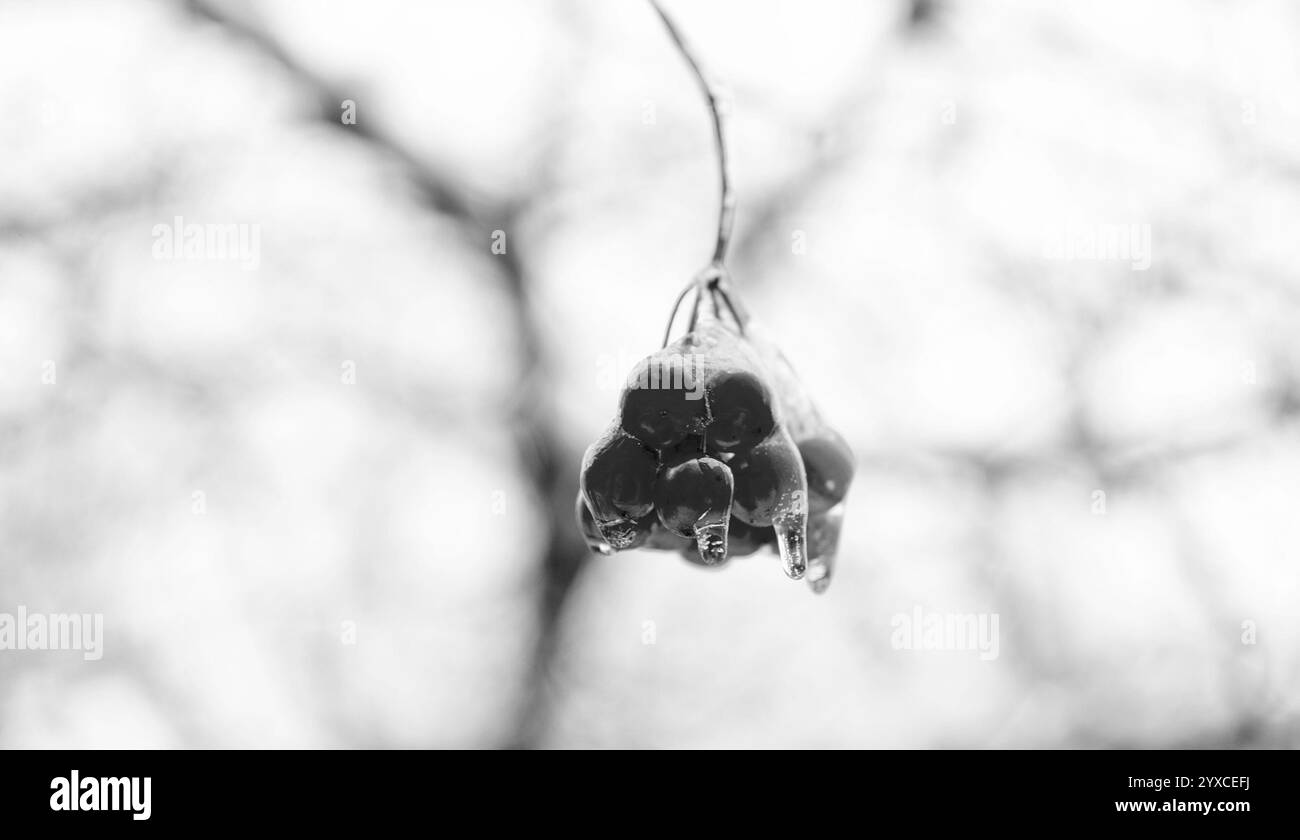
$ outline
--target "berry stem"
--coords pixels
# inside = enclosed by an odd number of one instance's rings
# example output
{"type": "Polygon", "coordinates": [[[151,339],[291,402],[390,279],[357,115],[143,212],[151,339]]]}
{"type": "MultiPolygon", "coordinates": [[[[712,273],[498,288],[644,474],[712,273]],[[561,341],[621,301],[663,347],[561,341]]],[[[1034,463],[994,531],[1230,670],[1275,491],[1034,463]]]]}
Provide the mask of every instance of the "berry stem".
{"type": "Polygon", "coordinates": [[[736,203],[731,183],[724,117],[725,102],[720,85],[705,72],[694,51],[658,0],[648,0],[662,20],[677,48],[691,68],[705,97],[712,117],[720,177],[720,205],[716,240],[710,266],[720,269],[723,265],[732,234],[736,203]]]}
{"type": "Polygon", "coordinates": [[[716,298],[720,297],[736,323],[739,332],[743,335],[749,319],[747,309],[737,300],[733,301],[733,297],[725,285],[719,285],[712,290],[715,297],[715,308],[716,306],[716,298]]]}
{"type": "Polygon", "coordinates": [[[693,290],[697,292],[697,298],[692,311],[691,324],[693,325],[695,321],[695,313],[698,309],[699,303],[698,295],[699,289],[699,285],[693,281],[682,290],[677,298],[670,313],[670,317],[666,326],[663,341],[661,347],[667,347],[669,343],[672,333],[672,329],[678,313],[685,298],[693,290]]]}

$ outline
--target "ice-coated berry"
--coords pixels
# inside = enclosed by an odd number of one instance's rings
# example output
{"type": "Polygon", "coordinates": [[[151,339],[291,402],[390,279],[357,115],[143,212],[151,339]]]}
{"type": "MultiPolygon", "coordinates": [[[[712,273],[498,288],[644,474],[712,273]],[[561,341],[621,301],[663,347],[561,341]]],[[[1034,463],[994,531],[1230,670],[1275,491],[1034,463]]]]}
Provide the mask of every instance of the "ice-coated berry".
{"type": "Polygon", "coordinates": [[[613,425],[584,455],[580,478],[581,491],[590,508],[599,531],[611,548],[620,550],[631,547],[636,535],[635,521],[651,513],[653,509],[655,480],[658,469],[658,455],[613,425]]]}
{"type": "Polygon", "coordinates": [[[700,358],[691,352],[682,352],[682,347],[673,345],[640,361],[629,376],[627,386],[623,392],[619,412],[619,422],[623,430],[649,447],[661,449],[676,445],[686,436],[703,432],[709,421],[700,358]]]}
{"type": "Polygon", "coordinates": [[[855,469],[855,460],[851,449],[838,433],[828,427],[816,435],[799,441],[798,446],[805,467],[810,497],[810,511],[822,512],[844,500],[853,478],[855,469]]]}
{"type": "Polygon", "coordinates": [[[768,437],[776,425],[770,391],[757,374],[746,370],[733,368],[720,371],[712,377],[707,390],[711,420],[707,434],[709,447],[722,452],[731,452],[748,450],[768,437]]]}
{"type": "Polygon", "coordinates": [[[588,548],[594,553],[608,556],[613,552],[602,536],[581,492],[576,495],[575,506],[575,520],[586,541],[588,548]]]}
{"type": "Polygon", "coordinates": [[[709,457],[697,457],[664,466],[656,484],[655,505],[660,520],[667,529],[680,536],[696,539],[701,560],[713,566],[726,560],[727,552],[727,533],[733,496],[732,473],[724,463],[709,457]]]}
{"type": "Polygon", "coordinates": [[[763,527],[770,526],[782,509],[792,506],[790,494],[799,489],[800,482],[797,476],[801,469],[798,450],[789,443],[788,437],[783,435],[772,437],[744,455],[738,455],[731,463],[735,483],[734,512],[736,517],[753,526],[763,527]]]}
{"type": "Polygon", "coordinates": [[[798,450],[788,433],[780,429],[744,456],[737,456],[731,463],[735,481],[734,512],[736,517],[753,526],[773,526],[777,539],[777,546],[786,574],[793,579],[801,579],[806,571],[807,516],[808,510],[806,477],[798,450]]]}

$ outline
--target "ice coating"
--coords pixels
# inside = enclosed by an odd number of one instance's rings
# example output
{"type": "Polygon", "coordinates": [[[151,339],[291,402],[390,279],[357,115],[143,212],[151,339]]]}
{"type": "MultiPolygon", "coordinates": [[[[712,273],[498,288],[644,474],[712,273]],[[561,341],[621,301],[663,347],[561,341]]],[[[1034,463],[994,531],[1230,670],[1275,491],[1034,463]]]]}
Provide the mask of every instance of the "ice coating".
{"type": "Polygon", "coordinates": [[[825,421],[799,377],[762,324],[751,318],[745,320],[745,335],[763,365],[778,396],[779,412],[786,431],[799,447],[801,463],[805,465],[805,529],[802,533],[788,520],[774,524],[778,538],[778,549],[787,575],[794,579],[805,578],[814,593],[823,594],[830,586],[843,520],[843,500],[851,483],[855,467],[852,450],[839,434],[825,421]]]}
{"type": "Polygon", "coordinates": [[[694,530],[698,552],[701,560],[707,565],[722,565],[728,558],[728,536],[729,516],[720,516],[718,521],[703,521],[697,524],[694,530]]]}
{"type": "Polygon", "coordinates": [[[590,550],[605,557],[610,555],[614,552],[604,539],[581,492],[575,498],[575,518],[590,550]]]}

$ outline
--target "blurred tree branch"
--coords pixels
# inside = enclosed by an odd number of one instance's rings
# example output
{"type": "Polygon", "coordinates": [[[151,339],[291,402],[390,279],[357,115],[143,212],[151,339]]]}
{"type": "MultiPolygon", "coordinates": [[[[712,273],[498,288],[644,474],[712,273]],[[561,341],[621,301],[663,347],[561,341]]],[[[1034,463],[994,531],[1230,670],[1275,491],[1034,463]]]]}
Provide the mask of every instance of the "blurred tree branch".
{"type": "MultiPolygon", "coordinates": [[[[524,695],[514,728],[505,741],[508,746],[532,746],[540,738],[545,722],[546,682],[557,647],[560,619],[571,588],[588,561],[588,552],[572,520],[572,499],[577,480],[571,466],[579,457],[566,446],[543,386],[547,381],[548,353],[530,300],[526,269],[516,245],[491,258],[496,274],[508,295],[514,334],[520,338],[516,388],[507,410],[519,435],[516,455],[541,508],[545,512],[543,533],[537,535],[541,558],[537,591],[537,635],[524,677],[524,695]]],[[[486,201],[438,172],[397,139],[365,122],[344,126],[337,118],[339,103],[348,98],[322,75],[303,65],[270,31],[247,18],[229,13],[223,4],[209,0],[188,0],[187,7],[197,18],[219,25],[274,61],[318,100],[320,121],[345,131],[401,163],[425,204],[455,222],[465,240],[487,247],[492,231],[516,229],[530,202],[522,198],[502,203],[486,201]]]]}

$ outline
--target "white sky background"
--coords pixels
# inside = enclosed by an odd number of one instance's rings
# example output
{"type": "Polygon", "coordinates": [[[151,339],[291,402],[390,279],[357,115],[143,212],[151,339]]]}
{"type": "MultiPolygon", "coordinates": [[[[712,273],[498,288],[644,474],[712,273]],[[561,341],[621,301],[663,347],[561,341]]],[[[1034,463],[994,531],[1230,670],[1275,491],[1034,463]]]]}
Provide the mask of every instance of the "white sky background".
{"type": "Polygon", "coordinates": [[[567,527],[581,449],[605,427],[618,399],[606,378],[657,347],[674,294],[708,258],[717,199],[710,128],[696,87],[651,10],[639,2],[217,3],[215,9],[273,41],[292,66],[177,3],[0,2],[0,608],[105,614],[105,657],[0,650],[0,746],[491,745],[526,740],[549,746],[797,746],[1296,745],[1300,655],[1300,519],[1300,380],[1300,66],[1300,11],[1287,2],[968,2],[942,6],[932,24],[909,31],[905,3],[705,2],[669,6],[705,61],[729,85],[738,212],[732,271],[752,310],[771,328],[860,458],[835,585],[816,599],[762,554],[710,575],[667,555],[640,552],[591,561],[562,613],[557,657],[532,681],[539,574],[549,527],[567,527]],[[1000,615],[1000,657],[892,648],[890,618],[916,609],[1000,615]],[[175,218],[259,227],[260,263],[154,259],[152,229],[175,218]],[[1150,262],[1058,258],[1052,242],[1118,225],[1150,232],[1150,262]],[[564,488],[543,488],[518,448],[535,421],[561,451],[564,488]],[[502,228],[528,300],[521,309],[489,244],[502,228]],[[322,90],[355,100],[358,126],[342,127],[322,90]],[[428,183],[462,199],[467,215],[430,207],[428,183]]]}

